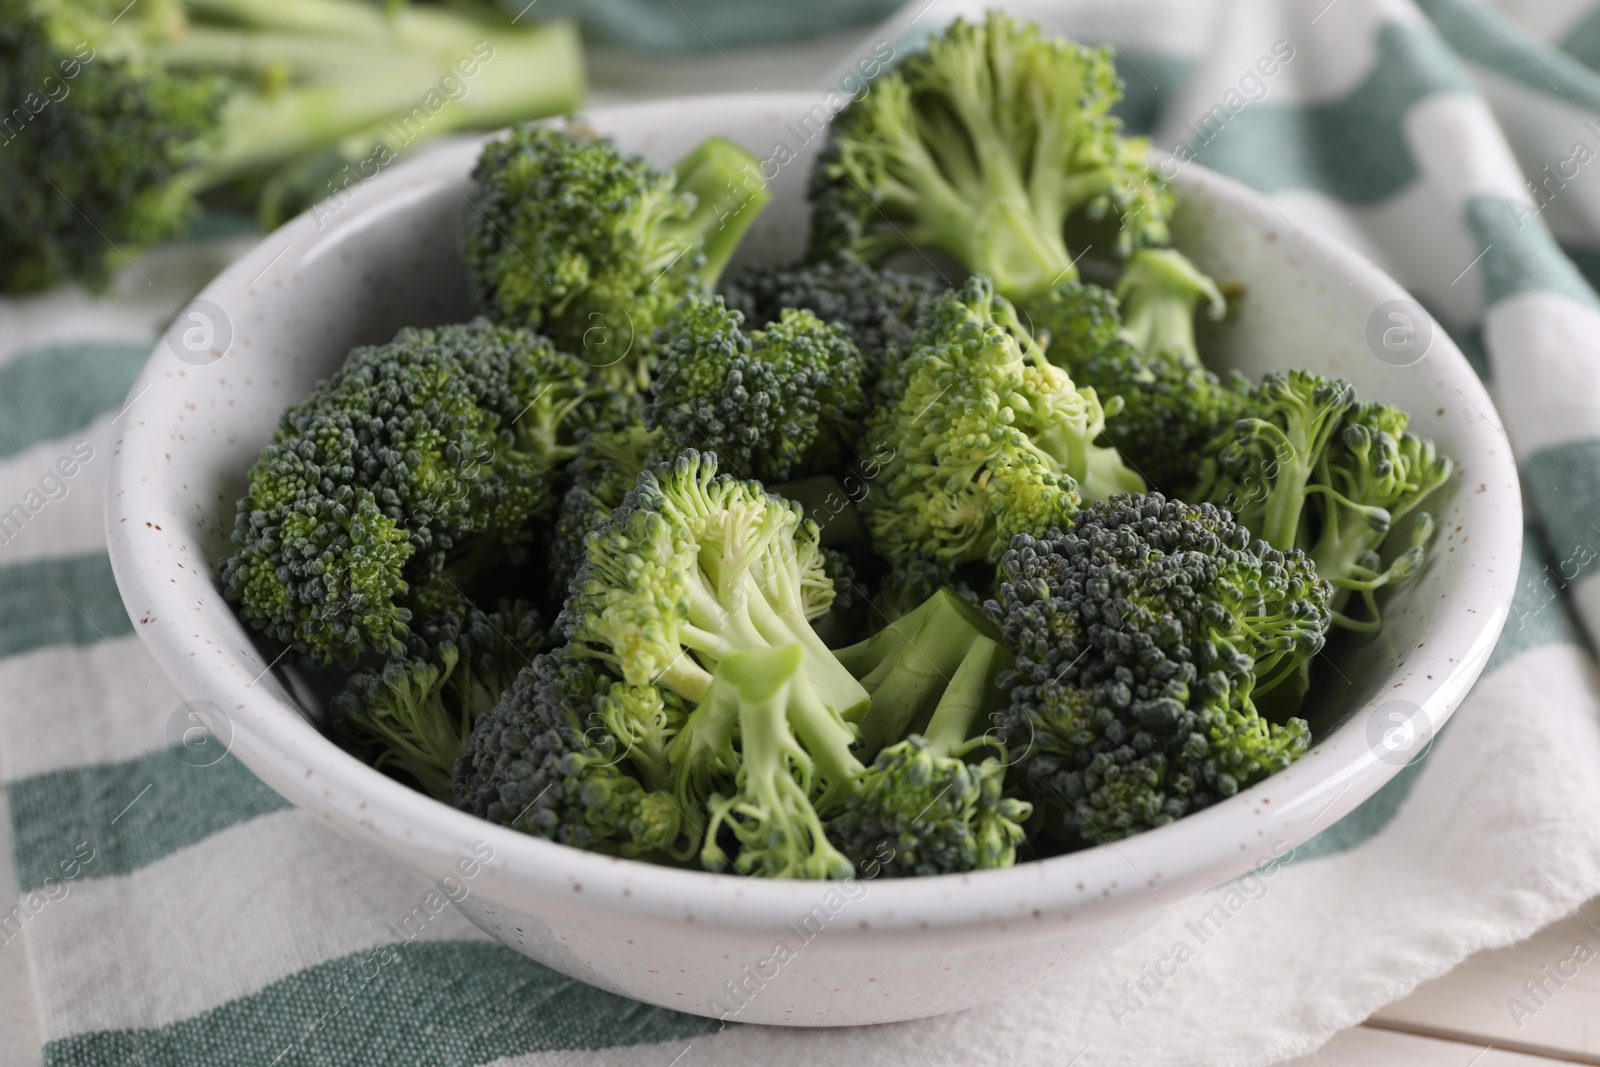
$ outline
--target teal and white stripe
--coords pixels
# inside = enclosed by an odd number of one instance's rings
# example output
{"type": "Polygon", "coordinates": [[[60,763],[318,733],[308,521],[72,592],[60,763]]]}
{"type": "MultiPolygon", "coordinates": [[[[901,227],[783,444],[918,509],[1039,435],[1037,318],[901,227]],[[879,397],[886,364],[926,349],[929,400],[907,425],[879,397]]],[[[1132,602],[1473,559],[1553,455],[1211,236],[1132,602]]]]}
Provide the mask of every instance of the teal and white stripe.
{"type": "MultiPolygon", "coordinates": [[[[102,546],[101,503],[112,420],[138,417],[125,395],[144,354],[177,304],[241,247],[237,235],[157,250],[98,304],[67,290],[0,303],[0,772],[10,816],[18,899],[0,919],[0,954],[26,951],[47,1064],[389,1063],[698,1065],[759,1062],[1020,1063],[1266,1063],[1302,1051],[1478,949],[1519,939],[1600,890],[1600,679],[1575,617],[1600,625],[1600,301],[1590,283],[1600,266],[1600,2],[1503,0],[1350,0],[1287,5],[1257,0],[1082,0],[1066,7],[1020,4],[1021,13],[1120,49],[1129,124],[1196,147],[1200,161],[1252,184],[1291,218],[1327,227],[1371,255],[1427,303],[1492,383],[1534,507],[1513,616],[1483,678],[1427,756],[1265,878],[1192,902],[1091,968],[998,1008],[913,1024],[813,1033],[733,1027],[629,1002],[542,968],[489,940],[451,909],[426,911],[427,886],[288,807],[231,758],[200,768],[180,760],[168,730],[179,700],[145,654],[118,598],[102,546]],[[1258,95],[1201,145],[1191,128],[1280,40],[1295,50],[1258,95]],[[1537,212],[1529,211],[1528,177],[1569,157],[1580,139],[1598,153],[1537,212]],[[1194,958],[1137,1003],[1125,991],[1182,940],[1194,958]],[[1188,924],[1219,903],[1231,918],[1202,944],[1188,924]]],[[[874,36],[908,44],[973,4],[918,1],[874,36]]]]}

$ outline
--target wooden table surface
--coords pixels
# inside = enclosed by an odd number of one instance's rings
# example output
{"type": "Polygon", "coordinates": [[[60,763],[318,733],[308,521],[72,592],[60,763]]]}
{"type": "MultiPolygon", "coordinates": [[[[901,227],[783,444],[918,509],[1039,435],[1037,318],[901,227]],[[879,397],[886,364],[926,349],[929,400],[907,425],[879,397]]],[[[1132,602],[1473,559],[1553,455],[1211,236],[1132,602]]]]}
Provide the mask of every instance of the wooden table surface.
{"type": "MultiPolygon", "coordinates": [[[[1282,1067],[1533,1067],[1554,1062],[1600,1064],[1600,900],[1518,945],[1472,957],[1451,973],[1425,985],[1322,1048],[1282,1067]]],[[[666,61],[590,52],[591,106],[688,93],[745,91],[752,89],[787,90],[815,87],[819,71],[827,71],[848,57],[862,38],[855,32],[781,49],[744,49],[666,61]]],[[[36,1067],[40,1062],[32,985],[20,939],[0,948],[0,1067],[36,1067]]],[[[8,812],[0,789],[0,899],[15,900],[8,812]]]]}

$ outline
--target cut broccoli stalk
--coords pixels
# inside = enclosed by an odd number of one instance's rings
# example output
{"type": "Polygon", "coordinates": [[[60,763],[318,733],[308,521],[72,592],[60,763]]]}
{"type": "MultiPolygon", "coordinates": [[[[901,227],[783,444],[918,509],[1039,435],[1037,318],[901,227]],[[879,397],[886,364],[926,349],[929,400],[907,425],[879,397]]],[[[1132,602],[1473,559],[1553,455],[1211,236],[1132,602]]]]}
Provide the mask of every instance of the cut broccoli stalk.
{"type": "MultiPolygon", "coordinates": [[[[861,734],[858,751],[863,760],[871,761],[881,749],[913,732],[934,733],[931,721],[968,659],[983,642],[1000,635],[979,609],[947,589],[941,589],[915,610],[864,641],[834,653],[872,695],[871,709],[860,722],[861,734]]],[[[948,747],[937,754],[949,754],[948,747]]]]}
{"type": "Polygon", "coordinates": [[[724,137],[710,137],[673,165],[677,191],[691,194],[696,202],[687,217],[664,224],[663,233],[686,252],[698,242],[705,260],[691,273],[708,290],[717,282],[750,226],[771,200],[772,193],[761,176],[760,161],[753,154],[724,137]]]}

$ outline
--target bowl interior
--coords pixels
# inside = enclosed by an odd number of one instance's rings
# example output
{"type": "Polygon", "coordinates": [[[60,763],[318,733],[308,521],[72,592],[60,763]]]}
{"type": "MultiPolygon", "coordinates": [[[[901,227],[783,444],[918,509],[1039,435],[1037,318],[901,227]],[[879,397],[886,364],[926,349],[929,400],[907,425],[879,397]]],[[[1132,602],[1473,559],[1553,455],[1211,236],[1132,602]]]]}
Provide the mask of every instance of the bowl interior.
{"type": "MultiPolygon", "coordinates": [[[[216,281],[200,297],[226,325],[211,355],[179,357],[176,346],[159,344],[134,392],[150,387],[123,422],[107,511],[113,561],[130,613],[151,617],[139,630],[187,699],[211,699],[232,717],[235,751],[274,788],[346,829],[414,857],[446,855],[477,836],[492,838],[511,882],[533,887],[582,866],[603,877],[600,858],[486,826],[373,773],[306,727],[318,687],[280,665],[266,671],[278,650],[261,647],[219,596],[212,565],[226,550],[246,472],[282,415],[357,344],[387,342],[400,327],[459,321],[471,313],[456,237],[478,147],[462,141],[380,176],[280,229],[216,281]]],[[[1296,843],[1309,835],[1304,813],[1321,807],[1335,818],[1377,789],[1398,767],[1373,749],[1366,724],[1377,708],[1400,701],[1436,730],[1469,686],[1495,643],[1517,573],[1522,521],[1515,471],[1498,417],[1465,360],[1435,325],[1427,357],[1407,367],[1380,360],[1368,342],[1368,325],[1384,302],[1406,298],[1396,284],[1334,240],[1303,234],[1251,191],[1192,165],[1180,169],[1176,243],[1214,277],[1244,286],[1236,315],[1206,332],[1207,354],[1252,376],[1295,365],[1350,379],[1364,396],[1387,399],[1413,412],[1414,427],[1457,461],[1457,475],[1428,503],[1440,530],[1431,563],[1418,581],[1388,599],[1385,630],[1375,638],[1336,640],[1310,703],[1320,741],[1315,751],[1282,775],[1211,810],[1119,845],[1117,858],[1098,848],[1032,865],[1066,894],[1109,883],[1128,861],[1199,889],[1247,870],[1228,837],[1246,834],[1235,822],[1270,789],[1277,831],[1296,843]]],[[[740,260],[783,261],[802,252],[807,214],[803,187],[829,111],[808,95],[748,95],[663,102],[594,112],[588,122],[661,165],[708,135],[725,135],[757,153],[775,196],[741,249],[740,260]]],[[[659,884],[680,889],[730,881],[722,876],[654,869],[659,884]]],[[[730,914],[749,912],[782,887],[750,885],[730,914]]],[[[935,901],[931,889],[905,883],[883,888],[904,900],[935,901]]],[[[993,887],[1018,872],[987,872],[970,883],[993,887]]],[[[982,899],[951,903],[946,906],[976,917],[982,899]]]]}

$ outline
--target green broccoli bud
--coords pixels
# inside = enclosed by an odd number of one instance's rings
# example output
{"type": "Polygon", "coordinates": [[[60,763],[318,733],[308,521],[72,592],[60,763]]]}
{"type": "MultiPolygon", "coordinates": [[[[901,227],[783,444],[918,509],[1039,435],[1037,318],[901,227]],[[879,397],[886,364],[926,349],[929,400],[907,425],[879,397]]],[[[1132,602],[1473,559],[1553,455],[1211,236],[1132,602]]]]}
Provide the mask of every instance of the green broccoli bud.
{"type": "Polygon", "coordinates": [[[733,652],[799,643],[804,649],[811,683],[829,711],[851,718],[867,707],[867,694],[812,629],[811,621],[828,611],[837,593],[813,523],[802,521],[800,506],[767,493],[759,483],[718,475],[716,457],[690,449],[671,462],[643,473],[609,523],[586,540],[586,563],[574,581],[560,624],[578,656],[601,659],[632,685],[656,684],[695,703],[704,699],[717,663],[733,652]]]}
{"type": "Polygon", "coordinates": [[[505,602],[492,614],[463,603],[458,610],[429,620],[410,635],[407,653],[391,657],[383,667],[356,672],[332,702],[337,729],[349,747],[367,753],[368,762],[377,767],[396,766],[438,799],[449,801],[453,769],[479,715],[495,703],[546,640],[547,628],[535,609],[521,602],[505,602]]]}
{"type": "Polygon", "coordinates": [[[825,324],[809,311],[787,310],[765,328],[747,333],[741,329],[741,314],[726,307],[721,297],[687,299],[663,332],[658,348],[660,363],[644,415],[647,426],[662,431],[661,450],[671,456],[690,446],[716,452],[722,465],[744,477],[770,482],[827,470],[838,465],[857,433],[865,402],[861,387],[862,361],[842,327],[825,324]]]}
{"type": "Polygon", "coordinates": [[[1432,443],[1408,431],[1409,415],[1391,405],[1359,402],[1351,385],[1302,371],[1269,374],[1242,399],[1247,414],[1217,435],[1204,451],[1194,496],[1236,510],[1240,520],[1276,548],[1303,548],[1336,591],[1332,605],[1337,625],[1370,632],[1382,624],[1374,592],[1382,586],[1399,584],[1417,574],[1433,524],[1419,515],[1413,530],[1419,538],[1386,570],[1375,560],[1393,525],[1448,480],[1454,466],[1432,443]],[[1350,594],[1360,593],[1366,617],[1357,619],[1342,612],[1350,594]]]}
{"type": "Polygon", "coordinates": [[[1019,535],[1002,559],[1000,593],[986,608],[1017,657],[1016,668],[998,679],[1011,697],[998,725],[1019,764],[1020,793],[1045,810],[1051,830],[1078,845],[1113,840],[1164,824],[1216,802],[1284,768],[1308,749],[1309,729],[1301,718],[1271,723],[1259,713],[1256,700],[1300,676],[1301,667],[1321,650],[1331,618],[1332,590],[1302,551],[1273,549],[1217,506],[1186,504],[1150,494],[1114,497],[1080,511],[1071,524],[1040,539],[1019,535]]]}
{"type": "Polygon", "coordinates": [[[465,258],[478,306],[497,320],[539,329],[566,349],[579,353],[617,389],[645,389],[653,362],[653,334],[685,297],[710,290],[737,244],[770,198],[755,157],[720,137],[705,141],[669,172],[657,171],[640,157],[621,153],[612,142],[577,130],[525,125],[486,145],[473,175],[476,190],[464,215],[465,258]]]}
{"type": "Polygon", "coordinates": [[[975,277],[931,305],[920,323],[914,345],[869,421],[867,439],[885,442],[891,452],[878,490],[862,501],[865,517],[879,552],[892,560],[918,556],[953,569],[962,563],[994,558],[1016,532],[1039,533],[1068,522],[1081,502],[1144,486],[1113,450],[1096,444],[1106,415],[1093,389],[1078,389],[1066,372],[1047,361],[1005,301],[996,298],[986,278],[975,277]]]}
{"type": "Polygon", "coordinates": [[[471,579],[496,562],[517,562],[526,554],[530,521],[552,514],[557,467],[575,453],[572,436],[606,409],[579,363],[527,331],[498,327],[480,319],[465,325],[402,330],[390,344],[356,348],[340,370],[289,411],[249,475],[248,493],[239,501],[231,554],[219,563],[223,591],[249,625],[319,663],[351,662],[362,652],[400,653],[413,612],[451,604],[471,579]]]}
{"type": "MultiPolygon", "coordinates": [[[[667,793],[650,790],[636,776],[627,745],[612,734],[604,718],[617,719],[616,688],[621,683],[594,660],[574,658],[566,648],[541,656],[519,673],[511,689],[479,719],[455,767],[453,803],[462,810],[501,825],[575,847],[625,856],[667,856],[685,860],[698,849],[699,833],[667,793]]],[[[681,706],[663,697],[664,733],[682,722],[681,706]]]]}

